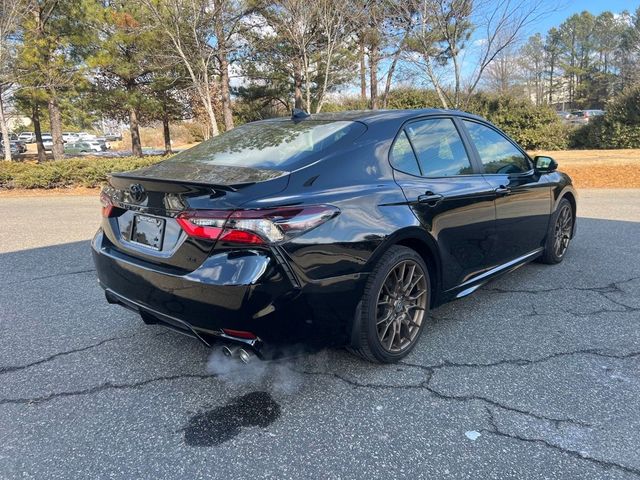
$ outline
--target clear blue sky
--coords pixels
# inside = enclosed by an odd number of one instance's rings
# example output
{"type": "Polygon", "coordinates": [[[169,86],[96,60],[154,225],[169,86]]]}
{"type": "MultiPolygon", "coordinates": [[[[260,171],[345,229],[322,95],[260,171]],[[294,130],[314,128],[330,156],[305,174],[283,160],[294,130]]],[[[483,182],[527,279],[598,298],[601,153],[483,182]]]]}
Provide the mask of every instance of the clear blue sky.
{"type": "MultiPolygon", "coordinates": [[[[586,10],[595,15],[607,11],[618,13],[627,10],[633,13],[640,5],[640,0],[560,0],[559,4],[560,8],[545,18],[541,20],[534,30],[544,34],[551,28],[560,24],[567,18],[575,13],[579,13],[586,10]]],[[[552,0],[549,0],[551,4],[556,3],[552,0]]]]}

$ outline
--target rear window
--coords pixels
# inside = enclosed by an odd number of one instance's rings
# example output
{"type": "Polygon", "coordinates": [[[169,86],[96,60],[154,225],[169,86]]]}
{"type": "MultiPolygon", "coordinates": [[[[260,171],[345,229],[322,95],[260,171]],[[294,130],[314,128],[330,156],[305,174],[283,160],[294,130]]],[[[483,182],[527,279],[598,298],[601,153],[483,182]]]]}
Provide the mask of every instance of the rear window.
{"type": "Polygon", "coordinates": [[[307,120],[299,122],[283,121],[251,123],[237,127],[177,155],[168,161],[179,163],[193,162],[213,165],[279,169],[307,160],[313,160],[317,154],[339,144],[343,144],[358,137],[367,129],[362,123],[347,121],[320,121],[307,120]]]}

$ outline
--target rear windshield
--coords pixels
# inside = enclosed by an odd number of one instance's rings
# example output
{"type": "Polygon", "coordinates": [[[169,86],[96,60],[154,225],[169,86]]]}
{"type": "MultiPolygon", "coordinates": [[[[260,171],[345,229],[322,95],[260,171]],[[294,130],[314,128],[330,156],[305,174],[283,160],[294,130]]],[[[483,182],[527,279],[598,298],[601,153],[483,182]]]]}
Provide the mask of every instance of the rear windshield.
{"type": "Polygon", "coordinates": [[[186,163],[193,162],[213,165],[232,166],[286,170],[288,166],[307,160],[314,160],[317,153],[324,151],[333,146],[347,142],[356,138],[365,131],[366,127],[361,123],[349,121],[325,121],[305,120],[299,122],[287,121],[259,122],[242,125],[211,139],[175,156],[166,162],[186,163]]]}

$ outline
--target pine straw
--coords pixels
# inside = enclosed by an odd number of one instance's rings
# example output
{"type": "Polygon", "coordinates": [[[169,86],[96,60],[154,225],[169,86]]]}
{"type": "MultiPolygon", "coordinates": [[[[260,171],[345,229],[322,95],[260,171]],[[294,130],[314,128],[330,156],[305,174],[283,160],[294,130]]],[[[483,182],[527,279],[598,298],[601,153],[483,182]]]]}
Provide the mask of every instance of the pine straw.
{"type": "Polygon", "coordinates": [[[578,188],[640,188],[640,149],[629,149],[627,150],[582,150],[539,152],[532,152],[532,154],[544,154],[553,157],[559,164],[559,170],[564,172],[571,176],[574,183],[578,188]]]}

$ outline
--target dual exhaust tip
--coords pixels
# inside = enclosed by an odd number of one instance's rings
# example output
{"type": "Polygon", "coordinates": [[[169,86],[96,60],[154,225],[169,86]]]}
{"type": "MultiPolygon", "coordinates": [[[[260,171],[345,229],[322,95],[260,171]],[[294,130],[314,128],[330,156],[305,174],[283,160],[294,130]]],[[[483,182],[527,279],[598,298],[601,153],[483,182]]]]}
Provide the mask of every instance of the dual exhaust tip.
{"type": "Polygon", "coordinates": [[[224,356],[231,358],[238,358],[242,363],[247,364],[255,357],[254,353],[241,347],[228,346],[226,345],[222,347],[222,352],[224,356]]]}

